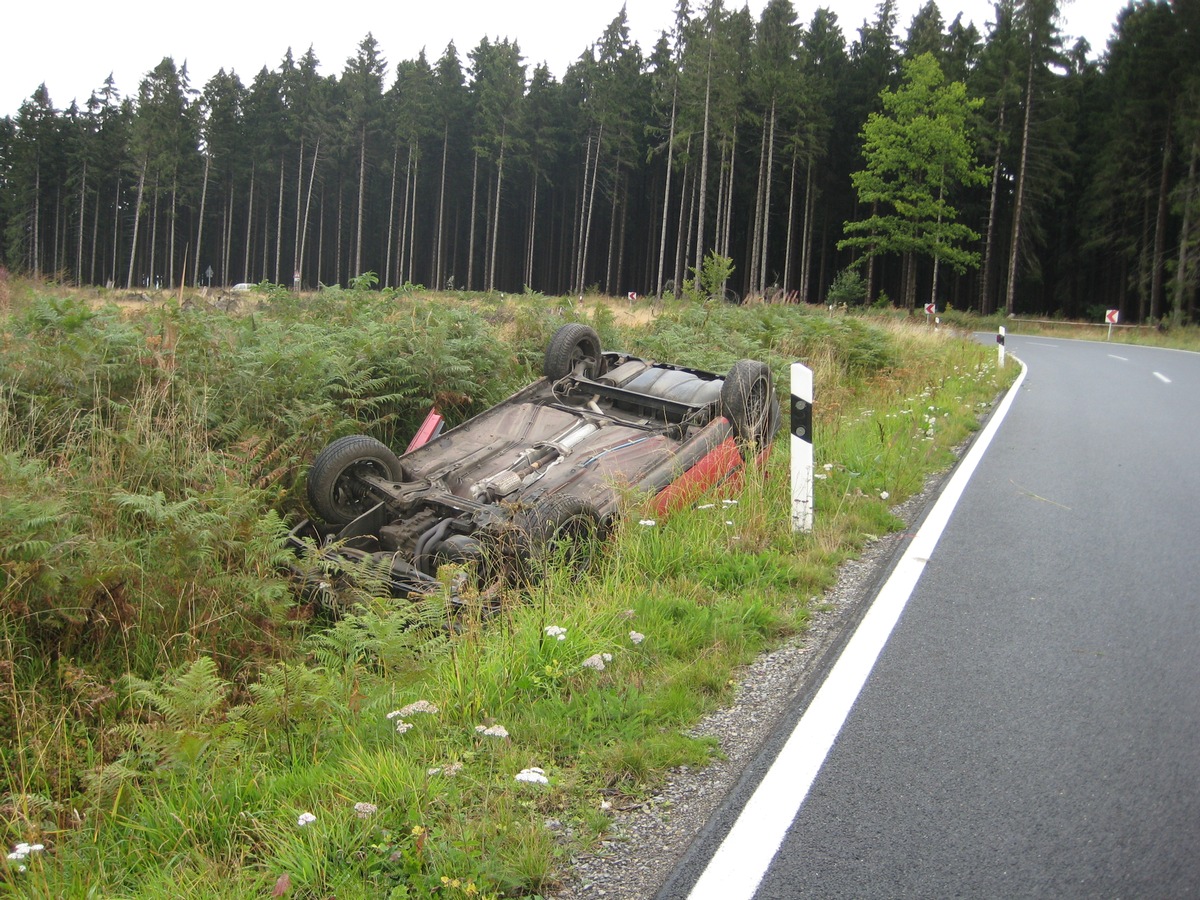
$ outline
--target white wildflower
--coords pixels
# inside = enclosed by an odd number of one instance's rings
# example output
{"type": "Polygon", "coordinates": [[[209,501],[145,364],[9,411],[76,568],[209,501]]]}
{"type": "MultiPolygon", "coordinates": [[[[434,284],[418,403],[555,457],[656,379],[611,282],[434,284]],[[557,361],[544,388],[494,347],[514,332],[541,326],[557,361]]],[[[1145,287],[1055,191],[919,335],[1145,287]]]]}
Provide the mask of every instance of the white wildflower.
{"type": "Polygon", "coordinates": [[[476,725],[475,731],[485,736],[504,738],[509,737],[509,734],[504,726],[500,725],[485,726],[483,725],[476,725]]]}
{"type": "Polygon", "coordinates": [[[297,823],[298,827],[304,827],[316,821],[316,816],[310,812],[303,812],[298,816],[297,823]]]}
{"type": "Polygon", "coordinates": [[[581,665],[585,668],[601,671],[605,670],[605,662],[600,654],[594,654],[583,661],[581,665]]]}
{"type": "Polygon", "coordinates": [[[409,704],[397,711],[399,715],[404,716],[416,714],[436,714],[440,711],[438,707],[430,702],[422,699],[409,704]]]}
{"type": "Polygon", "coordinates": [[[360,819],[368,819],[378,811],[378,807],[374,804],[367,802],[357,802],[354,806],[356,816],[360,819]]]}
{"type": "Polygon", "coordinates": [[[397,719],[395,729],[398,734],[403,734],[412,729],[413,727],[413,723],[407,722],[402,719],[397,719]]]}
{"type": "Polygon", "coordinates": [[[602,658],[605,662],[612,662],[613,658],[612,654],[606,652],[601,654],[602,658]]]}
{"type": "Polygon", "coordinates": [[[889,492],[885,490],[880,493],[880,498],[884,500],[888,500],[890,496],[889,492]]]}
{"type": "Polygon", "coordinates": [[[653,519],[641,519],[638,524],[645,527],[653,527],[656,525],[656,521],[653,519]]]}
{"type": "Polygon", "coordinates": [[[544,631],[547,636],[553,637],[560,641],[565,640],[567,630],[563,627],[555,625],[545,627],[544,631]]]}
{"type": "Polygon", "coordinates": [[[737,505],[739,500],[734,499],[722,499],[722,505],[727,507],[737,505]]]}
{"type": "Polygon", "coordinates": [[[645,638],[645,635],[636,631],[630,631],[628,636],[632,643],[637,644],[642,643],[645,638]]]}
{"type": "Polygon", "coordinates": [[[523,770],[515,776],[515,780],[519,782],[538,784],[549,784],[549,781],[544,772],[541,768],[532,767],[523,770]]]}
{"type": "MultiPolygon", "coordinates": [[[[7,854],[7,859],[13,861],[19,861],[44,850],[44,845],[40,843],[19,842],[14,847],[13,851],[7,854]]],[[[25,866],[20,866],[17,871],[25,871],[25,866]]]]}
{"type": "Polygon", "coordinates": [[[714,508],[715,504],[711,503],[707,503],[695,507],[699,510],[705,510],[714,508]]]}

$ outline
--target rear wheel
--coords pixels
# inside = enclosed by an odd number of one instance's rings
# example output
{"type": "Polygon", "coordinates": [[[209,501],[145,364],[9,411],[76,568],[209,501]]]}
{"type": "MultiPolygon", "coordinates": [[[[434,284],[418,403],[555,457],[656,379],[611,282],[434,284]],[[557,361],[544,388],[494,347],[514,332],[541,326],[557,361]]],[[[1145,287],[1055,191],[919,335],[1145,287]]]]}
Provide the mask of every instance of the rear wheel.
{"type": "Polygon", "coordinates": [[[596,331],[589,326],[578,323],[569,323],[559,328],[551,339],[546,352],[543,369],[543,374],[554,382],[568,375],[577,374],[593,379],[603,374],[603,359],[600,340],[596,331]]]}
{"type": "Polygon", "coordinates": [[[770,369],[763,363],[752,360],[740,360],[733,365],[726,377],[720,393],[720,406],[722,415],[729,419],[740,442],[763,447],[773,438],[779,426],[780,412],[771,377],[770,369]]]}
{"type": "Polygon", "coordinates": [[[309,500],[316,513],[329,524],[346,525],[375,504],[360,476],[367,475],[394,482],[405,481],[404,468],[396,454],[381,442],[368,436],[352,435],[333,440],[315,459],[307,476],[307,491],[309,500]]]}

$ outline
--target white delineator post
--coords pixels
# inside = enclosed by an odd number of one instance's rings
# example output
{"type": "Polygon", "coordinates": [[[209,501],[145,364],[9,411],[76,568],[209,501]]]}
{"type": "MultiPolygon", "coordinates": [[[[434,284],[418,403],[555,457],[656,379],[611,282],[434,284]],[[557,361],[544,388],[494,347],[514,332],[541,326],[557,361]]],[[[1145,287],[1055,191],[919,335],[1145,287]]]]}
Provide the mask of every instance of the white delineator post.
{"type": "Polygon", "coordinates": [[[790,375],[791,404],[790,409],[792,489],[792,520],[793,532],[811,532],[813,525],[813,454],[812,421],[813,378],[811,369],[797,362],[792,364],[790,375]]]}
{"type": "Polygon", "coordinates": [[[999,366],[1004,367],[1005,363],[1006,349],[1005,345],[1006,331],[1005,326],[999,326],[997,337],[999,366]]]}

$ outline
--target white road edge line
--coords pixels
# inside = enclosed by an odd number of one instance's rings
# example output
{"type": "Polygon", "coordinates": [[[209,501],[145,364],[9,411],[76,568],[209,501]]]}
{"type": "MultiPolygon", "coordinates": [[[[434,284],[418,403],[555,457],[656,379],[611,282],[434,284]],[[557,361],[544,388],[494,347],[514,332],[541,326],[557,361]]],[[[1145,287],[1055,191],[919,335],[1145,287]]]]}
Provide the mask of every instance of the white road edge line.
{"type": "Polygon", "coordinates": [[[1161,381],[1166,384],[1172,383],[1171,379],[1159,372],[1156,371],[1152,374],[1161,381]]]}
{"type": "Polygon", "coordinates": [[[803,716],[690,893],[689,900],[751,900],[808,793],[850,711],[893,630],[960,497],[1009,410],[1027,374],[1027,366],[1019,360],[1022,371],[958,467],[932,510],[882,588],[803,716]]]}

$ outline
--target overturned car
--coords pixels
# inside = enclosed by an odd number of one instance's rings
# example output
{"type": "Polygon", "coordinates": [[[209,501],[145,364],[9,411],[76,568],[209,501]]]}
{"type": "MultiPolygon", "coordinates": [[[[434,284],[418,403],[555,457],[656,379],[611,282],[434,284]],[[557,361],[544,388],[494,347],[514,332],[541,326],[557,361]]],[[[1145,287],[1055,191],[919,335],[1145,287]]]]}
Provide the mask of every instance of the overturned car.
{"type": "Polygon", "coordinates": [[[446,563],[461,566],[480,587],[518,583],[532,575],[539,561],[557,552],[581,558],[594,540],[604,535],[628,499],[650,497],[660,515],[690,503],[698,494],[736,474],[747,462],[763,456],[780,425],[780,408],[768,366],[755,360],[738,360],[724,376],[603,350],[595,329],[575,322],[558,329],[546,350],[542,377],[494,407],[443,433],[441,417],[433,410],[402,456],[371,436],[353,435],[334,440],[316,457],[307,475],[307,497],[319,520],[303,520],[290,532],[294,547],[303,555],[319,555],[326,559],[367,561],[386,568],[393,595],[422,595],[438,590],[437,570],[446,563]]]}

